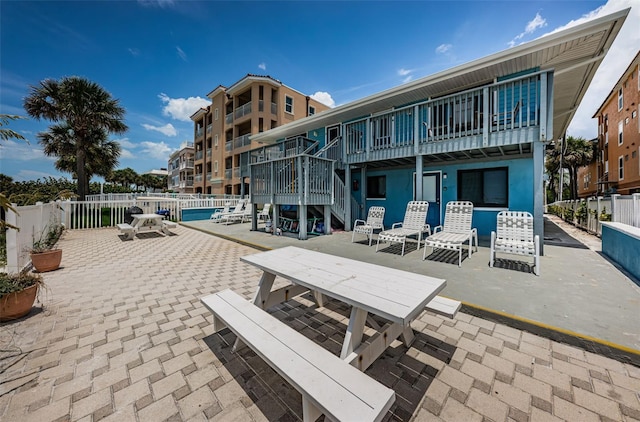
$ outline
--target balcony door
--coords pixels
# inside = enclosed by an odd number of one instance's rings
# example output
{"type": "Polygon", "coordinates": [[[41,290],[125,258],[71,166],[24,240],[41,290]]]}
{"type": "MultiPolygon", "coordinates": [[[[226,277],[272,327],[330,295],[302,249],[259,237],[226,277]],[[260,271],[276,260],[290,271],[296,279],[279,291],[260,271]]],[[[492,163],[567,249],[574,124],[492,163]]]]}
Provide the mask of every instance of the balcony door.
{"type": "Polygon", "coordinates": [[[422,194],[420,198],[416,193],[415,172],[414,175],[414,200],[424,200],[429,202],[429,205],[427,217],[427,222],[431,227],[431,229],[441,224],[441,172],[424,172],[422,180],[422,194]]]}

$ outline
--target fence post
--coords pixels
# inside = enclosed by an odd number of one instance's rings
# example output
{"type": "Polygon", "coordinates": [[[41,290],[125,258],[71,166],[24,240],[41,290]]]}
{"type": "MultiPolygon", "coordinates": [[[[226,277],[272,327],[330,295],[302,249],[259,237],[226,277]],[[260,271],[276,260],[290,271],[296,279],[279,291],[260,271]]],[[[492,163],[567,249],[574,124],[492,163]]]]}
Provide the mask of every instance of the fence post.
{"type": "Polygon", "coordinates": [[[618,214],[617,216],[618,211],[616,205],[616,199],[621,195],[617,194],[612,194],[611,197],[611,221],[614,222],[618,222],[619,218],[618,214]]]}
{"type": "Polygon", "coordinates": [[[634,227],[640,227],[640,193],[634,193],[632,196],[633,200],[632,204],[633,204],[632,208],[633,216],[633,223],[634,227]]]}
{"type": "MultiPolygon", "coordinates": [[[[18,230],[10,228],[6,230],[6,247],[7,267],[7,271],[10,273],[19,271],[19,256],[17,234],[18,230]]],[[[18,227],[17,215],[12,209],[8,209],[5,215],[6,223],[13,226],[18,227]]],[[[17,209],[17,203],[11,203],[12,208],[17,209]]]]}

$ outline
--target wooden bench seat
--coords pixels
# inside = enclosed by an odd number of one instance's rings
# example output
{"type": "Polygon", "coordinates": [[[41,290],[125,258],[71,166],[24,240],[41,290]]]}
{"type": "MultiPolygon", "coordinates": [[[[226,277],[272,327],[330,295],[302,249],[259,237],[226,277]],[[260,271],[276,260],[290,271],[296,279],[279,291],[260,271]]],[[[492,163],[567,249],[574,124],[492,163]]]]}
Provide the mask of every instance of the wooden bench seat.
{"type": "Polygon", "coordinates": [[[303,401],[303,421],[314,421],[323,413],[329,419],[339,421],[379,421],[385,416],[395,399],[394,391],[384,386],[314,342],[229,289],[201,298],[201,302],[214,314],[214,331],[217,332],[226,327],[236,334],[241,342],[248,346],[297,390],[301,393],[303,401]]]}
{"type": "Polygon", "coordinates": [[[126,234],[125,239],[129,240],[133,240],[134,237],[136,233],[136,229],[134,227],[127,223],[118,223],[117,226],[121,233],[126,234]]]}
{"type": "Polygon", "coordinates": [[[435,313],[443,315],[451,318],[455,317],[461,306],[461,302],[456,300],[451,299],[441,296],[437,296],[426,305],[427,309],[435,313]]]}

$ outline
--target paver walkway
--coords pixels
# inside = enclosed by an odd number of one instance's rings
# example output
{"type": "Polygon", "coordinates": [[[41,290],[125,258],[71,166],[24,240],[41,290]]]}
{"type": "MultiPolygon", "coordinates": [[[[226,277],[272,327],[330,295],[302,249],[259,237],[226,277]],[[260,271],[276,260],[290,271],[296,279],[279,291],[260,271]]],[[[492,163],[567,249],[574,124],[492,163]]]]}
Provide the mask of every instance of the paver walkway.
{"type": "MultiPolygon", "coordinates": [[[[116,229],[66,231],[62,240],[63,268],[44,275],[49,288],[41,297],[44,307],[23,319],[0,326],[0,421],[190,421],[211,420],[230,421],[298,420],[301,413],[300,396],[248,349],[231,354],[232,333],[213,334],[210,313],[199,303],[199,297],[228,287],[250,299],[261,272],[239,261],[240,257],[256,250],[180,226],[171,237],[147,233],[131,241],[121,241],[116,229]]],[[[412,326],[419,331],[410,349],[397,342],[366,373],[395,390],[398,397],[387,420],[502,421],[568,420],[573,421],[640,421],[640,368],[462,313],[452,320],[425,312],[412,326]]],[[[321,309],[313,308],[308,297],[302,296],[273,309],[274,315],[338,354],[349,310],[336,301],[321,309]]]]}

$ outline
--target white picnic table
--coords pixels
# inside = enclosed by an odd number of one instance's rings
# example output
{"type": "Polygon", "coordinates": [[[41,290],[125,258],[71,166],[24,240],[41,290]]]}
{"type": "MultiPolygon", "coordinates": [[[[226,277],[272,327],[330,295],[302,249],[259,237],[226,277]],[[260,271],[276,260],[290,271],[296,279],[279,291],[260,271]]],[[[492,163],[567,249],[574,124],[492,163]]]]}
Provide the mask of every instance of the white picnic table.
{"type": "Polygon", "coordinates": [[[340,357],[363,371],[367,369],[385,350],[393,341],[402,336],[402,341],[408,346],[412,343],[414,336],[410,323],[424,311],[425,307],[446,285],[445,280],[345,258],[290,246],[256,254],[240,257],[242,261],[264,270],[253,303],[264,309],[292,298],[309,290],[313,292],[319,306],[323,306],[324,295],[344,302],[352,307],[340,357]],[[276,275],[288,280],[293,284],[271,291],[276,275]],[[362,342],[366,322],[377,331],[366,343],[362,342]],[[380,327],[368,314],[376,315],[389,321],[380,327]]]}

